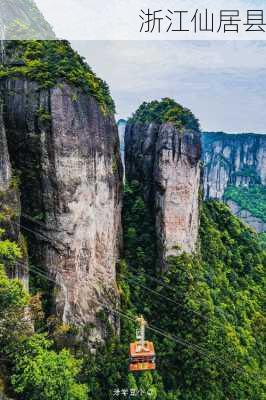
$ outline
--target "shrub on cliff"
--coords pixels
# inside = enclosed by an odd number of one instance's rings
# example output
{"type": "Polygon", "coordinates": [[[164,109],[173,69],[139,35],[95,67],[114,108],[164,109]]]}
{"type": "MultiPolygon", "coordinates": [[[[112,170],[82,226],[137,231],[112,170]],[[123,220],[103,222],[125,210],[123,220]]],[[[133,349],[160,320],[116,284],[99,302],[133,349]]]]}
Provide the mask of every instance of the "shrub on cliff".
{"type": "MultiPolygon", "coordinates": [[[[145,208],[135,206],[141,202],[139,188],[129,185],[125,199],[126,214],[125,225],[125,245],[129,271],[124,270],[120,285],[122,289],[122,304],[128,315],[135,315],[144,312],[147,320],[170,336],[178,337],[176,341],[149,331],[149,337],[154,341],[157,354],[157,372],[163,381],[156,379],[153,383],[158,391],[158,400],[172,398],[183,400],[222,400],[226,398],[241,400],[251,399],[261,400],[264,394],[263,381],[265,374],[264,330],[265,318],[263,311],[265,304],[264,294],[266,254],[262,250],[256,235],[238,219],[232,215],[228,207],[218,202],[209,202],[204,204],[201,215],[200,241],[201,253],[196,255],[182,254],[168,259],[168,271],[164,276],[152,278],[156,275],[154,263],[152,274],[151,265],[144,265],[136,255],[136,244],[140,235],[148,242],[152,239],[150,226],[146,228],[144,222],[140,223],[141,229],[137,230],[136,221],[145,220],[145,208]],[[132,228],[136,234],[131,234],[132,228]],[[158,278],[163,282],[158,284],[158,278]]],[[[143,259],[155,259],[157,253],[151,258],[149,246],[142,246],[143,259]]],[[[131,323],[122,319],[122,338],[128,330],[131,323]]]]}
{"type": "Polygon", "coordinates": [[[183,107],[174,100],[169,98],[164,98],[160,101],[144,102],[133,115],[129,120],[129,122],[134,123],[152,123],[152,122],[160,124],[168,122],[172,122],[179,128],[183,127],[189,129],[195,130],[199,130],[199,122],[193,114],[189,109],[183,107]]]}
{"type": "Polygon", "coordinates": [[[103,112],[115,113],[115,105],[110,93],[108,85],[102,80],[96,76],[89,66],[81,56],[71,48],[70,44],[66,41],[53,40],[41,41],[8,41],[6,50],[8,63],[0,67],[0,78],[19,76],[24,76],[29,79],[38,82],[41,88],[50,88],[54,86],[62,80],[81,88],[87,94],[95,97],[103,112]]]}
{"type": "Polygon", "coordinates": [[[225,201],[230,200],[235,202],[239,205],[241,209],[249,211],[252,215],[266,222],[266,186],[260,185],[253,185],[248,187],[244,187],[228,186],[225,191],[224,196],[225,201]]]}
{"type": "Polygon", "coordinates": [[[51,349],[53,343],[42,336],[34,334],[27,309],[30,307],[30,298],[29,294],[25,292],[21,283],[17,280],[10,280],[7,276],[4,270],[4,263],[9,265],[16,262],[16,259],[22,254],[16,243],[8,240],[2,240],[0,235],[0,382],[4,382],[4,390],[10,393],[13,399],[15,393],[19,393],[21,398],[31,400],[83,400],[87,399],[87,389],[85,385],[79,384],[77,379],[80,368],[80,362],[70,355],[66,349],[58,353],[51,349]]]}
{"type": "Polygon", "coordinates": [[[16,357],[15,369],[12,378],[12,382],[15,392],[23,394],[23,397],[29,400],[87,400],[87,390],[86,386],[76,382],[76,378],[80,371],[81,363],[72,357],[68,350],[64,349],[58,353],[50,349],[53,344],[42,335],[33,335],[24,345],[16,357]]]}

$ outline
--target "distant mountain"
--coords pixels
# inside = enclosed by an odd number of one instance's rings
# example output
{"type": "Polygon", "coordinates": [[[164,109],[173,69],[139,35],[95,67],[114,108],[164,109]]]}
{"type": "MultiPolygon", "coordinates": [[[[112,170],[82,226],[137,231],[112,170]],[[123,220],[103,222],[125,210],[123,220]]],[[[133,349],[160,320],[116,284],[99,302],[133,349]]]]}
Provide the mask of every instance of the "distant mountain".
{"type": "Polygon", "coordinates": [[[55,39],[55,35],[51,26],[45,20],[43,16],[37,7],[34,1],[30,0],[0,0],[0,11],[1,39],[3,40],[48,39],[55,39]]]}
{"type": "Polygon", "coordinates": [[[125,132],[127,121],[124,119],[120,119],[117,123],[119,136],[120,146],[121,157],[124,169],[124,177],[125,175],[125,132]]]}
{"type": "Polygon", "coordinates": [[[249,133],[245,134],[228,134],[221,132],[207,132],[202,134],[202,155],[204,166],[204,175],[203,182],[205,199],[217,199],[222,200],[229,204],[234,214],[238,216],[253,227],[259,232],[266,232],[266,135],[249,133]]]}

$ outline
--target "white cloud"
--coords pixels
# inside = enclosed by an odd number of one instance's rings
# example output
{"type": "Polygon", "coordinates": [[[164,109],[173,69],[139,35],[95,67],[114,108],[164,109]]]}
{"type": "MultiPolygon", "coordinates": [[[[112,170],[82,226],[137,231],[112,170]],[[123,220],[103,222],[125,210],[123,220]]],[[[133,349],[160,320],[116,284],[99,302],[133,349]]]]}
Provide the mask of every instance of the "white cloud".
{"type": "Polygon", "coordinates": [[[36,0],[37,4],[43,13],[47,21],[51,23],[58,37],[74,40],[124,40],[128,39],[133,40],[151,40],[156,39],[161,40],[172,39],[170,40],[183,39],[217,39],[221,40],[228,38],[233,40],[246,39],[250,38],[264,40],[266,36],[261,32],[246,32],[245,22],[247,10],[256,8],[263,9],[265,5],[265,0],[216,0],[173,0],[129,0],[36,0]],[[191,24],[191,20],[196,10],[204,12],[207,8],[209,13],[214,12],[215,18],[215,25],[214,32],[198,32],[196,37],[191,26],[190,32],[166,32],[169,23],[165,16],[169,10],[184,10],[189,12],[184,15],[185,24],[191,24]],[[229,10],[239,10],[241,22],[239,24],[239,34],[233,33],[224,35],[221,31],[217,34],[217,29],[220,23],[220,10],[229,10]],[[154,30],[152,34],[148,33],[140,32],[141,20],[139,16],[142,8],[146,13],[149,8],[151,11],[162,10],[161,17],[163,17],[161,34],[154,30]]]}
{"type": "Polygon", "coordinates": [[[159,99],[166,96],[173,97],[182,104],[192,109],[201,122],[204,130],[247,131],[266,132],[266,100],[265,96],[266,80],[265,64],[266,60],[265,44],[261,42],[140,42],[91,42],[72,42],[73,46],[84,55],[97,74],[108,82],[117,105],[118,116],[127,117],[144,101],[149,101],[155,98],[159,99]]]}

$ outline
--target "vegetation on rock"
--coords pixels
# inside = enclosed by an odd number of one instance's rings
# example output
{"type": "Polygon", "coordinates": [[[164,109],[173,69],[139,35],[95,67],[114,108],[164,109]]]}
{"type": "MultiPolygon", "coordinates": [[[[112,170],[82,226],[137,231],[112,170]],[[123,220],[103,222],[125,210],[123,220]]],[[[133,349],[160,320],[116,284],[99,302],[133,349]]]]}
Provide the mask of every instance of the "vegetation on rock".
{"type": "Polygon", "coordinates": [[[6,51],[8,62],[0,67],[0,78],[23,76],[38,83],[40,87],[45,89],[52,88],[62,80],[80,88],[89,95],[95,97],[103,112],[115,113],[115,106],[108,87],[107,83],[96,76],[89,66],[81,56],[71,48],[70,44],[66,41],[53,40],[37,41],[22,41],[8,41],[6,51]]]}
{"type": "Polygon", "coordinates": [[[265,318],[263,314],[265,277],[263,271],[266,259],[266,254],[261,249],[255,234],[230,213],[229,207],[217,202],[211,202],[204,204],[201,214],[201,254],[190,255],[184,254],[168,259],[168,271],[163,277],[156,274],[154,263],[156,249],[152,247],[154,231],[151,227],[150,215],[141,198],[141,186],[135,181],[126,187],[124,222],[125,236],[126,261],[121,262],[118,274],[118,283],[121,295],[121,340],[113,335],[104,346],[99,346],[95,355],[87,354],[84,361],[83,378],[88,385],[90,398],[94,398],[106,400],[112,398],[115,391],[122,389],[128,393],[137,389],[144,393],[138,397],[143,400],[151,398],[161,400],[223,400],[228,398],[238,400],[254,399],[261,400],[264,395],[263,378],[265,374],[265,356],[263,352],[265,318]],[[152,327],[157,327],[165,333],[164,337],[148,329],[147,336],[154,341],[157,353],[157,372],[134,375],[127,371],[128,343],[135,339],[135,328],[134,317],[143,312],[152,327]]]}
{"type": "Polygon", "coordinates": [[[266,222],[266,186],[260,185],[253,185],[248,187],[244,187],[228,186],[225,191],[224,196],[225,201],[231,200],[237,203],[241,209],[249,211],[252,215],[266,222]]]}
{"type": "Polygon", "coordinates": [[[4,269],[3,264],[15,262],[20,253],[16,244],[12,242],[0,240],[0,356],[1,360],[0,365],[0,381],[4,382],[4,390],[13,397],[21,399],[36,400],[83,400],[87,399],[87,390],[86,385],[77,383],[76,379],[81,369],[81,362],[75,359],[66,349],[59,352],[52,350],[53,342],[46,339],[46,335],[34,334],[29,316],[30,297],[23,288],[21,283],[17,280],[11,280],[7,278],[4,269]],[[18,398],[16,394],[20,394],[18,398]]]}
{"type": "Polygon", "coordinates": [[[51,27],[45,20],[43,16],[36,5],[35,1],[31,0],[10,0],[8,1],[0,1],[0,5],[2,21],[3,26],[5,26],[5,37],[10,40],[19,39],[55,39],[55,35],[51,27]]]}
{"type": "MultiPolygon", "coordinates": [[[[201,254],[191,255],[184,254],[168,259],[168,273],[162,277],[156,276],[153,265],[149,264],[152,260],[149,244],[152,240],[153,233],[149,225],[146,230],[142,222],[142,234],[146,242],[142,249],[142,257],[138,259],[136,253],[138,235],[126,234],[125,241],[128,269],[120,275],[123,305],[128,316],[144,312],[148,321],[170,335],[165,337],[148,332],[156,346],[158,357],[158,369],[152,384],[157,389],[157,399],[207,400],[216,399],[262,399],[264,394],[263,381],[265,375],[264,334],[265,317],[263,311],[265,304],[264,290],[265,278],[263,271],[266,261],[266,253],[262,251],[256,235],[231,213],[228,207],[218,202],[208,202],[202,207],[200,236],[201,246],[201,254]],[[162,280],[162,285],[150,278],[152,269],[156,279],[162,280]],[[188,345],[181,344],[177,341],[171,340],[171,336],[188,345]],[[140,262],[146,257],[145,263],[140,262]]],[[[140,187],[134,182],[127,190],[127,195],[125,200],[127,233],[136,228],[136,220],[139,216],[142,220],[147,211],[140,199],[140,187]],[[130,221],[130,209],[134,210],[130,221]]],[[[122,334],[133,329],[128,327],[132,323],[123,321],[122,334]]]]}
{"type": "Polygon", "coordinates": [[[164,98],[160,101],[156,101],[146,102],[142,103],[138,109],[129,120],[129,122],[134,123],[146,123],[148,124],[153,122],[159,124],[170,122],[174,123],[177,128],[183,128],[195,130],[199,130],[199,122],[193,114],[189,109],[183,107],[174,100],[169,98],[164,98]]]}
{"type": "MultiPolygon", "coordinates": [[[[199,246],[199,253],[190,255],[184,253],[168,258],[166,272],[162,276],[156,269],[157,254],[153,206],[143,201],[143,189],[140,182],[132,181],[125,185],[123,221],[124,237],[124,258],[118,266],[117,283],[121,298],[121,308],[117,310],[121,318],[121,333],[118,338],[108,325],[109,335],[105,343],[95,343],[95,352],[89,351],[85,336],[79,335],[79,329],[59,322],[54,315],[45,315],[40,306],[40,287],[48,292],[52,290],[44,271],[38,275],[38,266],[32,268],[40,280],[46,284],[31,286],[31,295],[26,293],[19,281],[8,279],[4,269],[17,262],[23,253],[18,244],[5,237],[4,227],[0,232],[0,382],[4,382],[5,392],[13,398],[20,400],[83,400],[87,399],[110,400],[117,389],[124,397],[135,398],[129,394],[139,389],[142,393],[137,397],[142,400],[262,400],[265,396],[265,316],[263,312],[265,305],[265,274],[266,254],[257,235],[232,214],[226,205],[213,201],[202,204],[199,246]],[[157,371],[138,374],[128,373],[128,355],[129,343],[135,339],[135,317],[143,313],[149,324],[147,335],[154,342],[157,356],[157,371]],[[40,326],[45,333],[33,332],[40,326]]],[[[10,63],[2,68],[1,77],[24,76],[39,83],[41,88],[50,88],[63,80],[80,87],[87,93],[94,96],[105,111],[114,112],[114,107],[107,86],[93,74],[91,70],[65,41],[9,43],[10,63]]],[[[198,130],[200,125],[191,112],[170,99],[164,99],[159,102],[143,103],[130,121],[140,123],[159,123],[172,122],[177,127],[198,130]]],[[[49,122],[50,115],[41,108],[37,112],[44,122],[49,122]]],[[[101,312],[101,319],[107,320],[109,310],[101,312]]],[[[264,195],[254,187],[254,195],[264,195]]],[[[113,170],[118,168],[114,157],[113,170]]],[[[88,331],[94,326],[87,326],[88,331]]]]}
{"type": "MultiPolygon", "coordinates": [[[[96,354],[91,354],[82,341],[71,334],[71,328],[51,328],[51,323],[43,321],[42,325],[49,333],[51,339],[31,331],[22,315],[30,300],[18,281],[7,280],[2,268],[0,283],[0,310],[7,326],[14,326],[9,335],[0,334],[1,356],[7,360],[1,368],[9,378],[6,383],[9,392],[17,399],[65,399],[78,400],[89,399],[110,400],[116,390],[141,391],[140,399],[174,400],[223,400],[227,398],[238,400],[262,400],[264,395],[263,378],[265,371],[264,336],[265,318],[263,314],[265,278],[263,271],[266,260],[266,254],[260,247],[257,236],[231,213],[227,206],[217,202],[208,202],[202,207],[200,237],[202,253],[193,255],[182,254],[168,259],[168,270],[163,277],[155,272],[156,252],[152,214],[142,199],[141,185],[135,181],[126,186],[124,217],[125,243],[125,260],[121,261],[118,273],[118,284],[121,295],[121,338],[111,334],[104,346],[98,343],[96,354]],[[128,345],[135,337],[135,316],[144,313],[150,324],[164,332],[165,336],[148,330],[147,335],[155,344],[157,355],[157,371],[144,373],[139,376],[128,372],[128,345]]],[[[3,264],[8,251],[14,261],[19,254],[12,246],[1,243],[3,264]]]]}

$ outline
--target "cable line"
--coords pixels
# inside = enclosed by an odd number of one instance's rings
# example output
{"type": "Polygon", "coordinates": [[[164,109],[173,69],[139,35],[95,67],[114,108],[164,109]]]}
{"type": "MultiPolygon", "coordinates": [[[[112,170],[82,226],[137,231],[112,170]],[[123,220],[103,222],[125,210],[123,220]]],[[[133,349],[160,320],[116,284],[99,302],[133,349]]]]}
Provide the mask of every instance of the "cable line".
{"type": "MultiPolygon", "coordinates": [[[[182,304],[166,296],[165,296],[158,292],[138,282],[137,282],[139,286],[143,287],[146,290],[162,298],[175,304],[180,306],[182,304]]],[[[37,266],[32,266],[28,268],[30,269],[32,268],[33,272],[42,276],[44,280],[45,279],[49,280],[55,284],[60,286],[60,283],[51,278],[47,275],[46,276],[45,271],[39,270],[37,266]],[[34,270],[32,267],[34,267],[35,271],[34,270]]],[[[200,348],[199,346],[188,343],[186,345],[186,342],[179,338],[179,342],[177,342],[184,345],[184,346],[188,345],[192,347],[193,345],[195,350],[196,348],[197,347],[198,347],[197,351],[204,351],[206,350],[200,348]]],[[[169,336],[166,332],[162,331],[160,333],[160,330],[156,327],[152,327],[150,324],[150,330],[155,330],[162,335],[169,338],[169,336]]],[[[193,313],[208,321],[211,319],[194,310],[189,310],[193,313]]],[[[131,279],[131,283],[132,281],[133,280],[122,273],[119,275],[124,276],[125,279],[129,280],[131,279]]],[[[223,327],[225,326],[221,323],[217,321],[217,324],[223,327]]],[[[38,232],[34,232],[33,230],[29,230],[33,233],[40,235],[38,232]]],[[[107,306],[98,301],[99,304],[105,307],[107,306]]],[[[220,360],[223,364],[228,361],[224,360],[220,360]]],[[[153,280],[160,281],[155,278],[152,277],[153,280]]],[[[118,312],[113,309],[112,310],[114,312],[118,312]]],[[[170,288],[171,286],[167,285],[166,286],[170,288]]],[[[173,287],[170,289],[175,290],[173,287]]],[[[164,286],[162,283],[160,285],[164,286]]]]}
{"type": "MultiPolygon", "coordinates": [[[[139,283],[139,286],[143,287],[146,290],[157,295],[162,298],[175,304],[179,306],[183,306],[183,304],[176,301],[167,296],[164,295],[158,292],[153,289],[147,287],[142,284],[139,283]]],[[[154,277],[149,276],[147,273],[136,271],[138,270],[132,267],[131,267],[129,268],[134,269],[136,273],[145,275],[146,276],[151,280],[152,280],[158,283],[162,286],[176,292],[174,288],[172,286],[165,284],[160,280],[154,277]]],[[[44,237],[51,243],[54,239],[50,238],[47,236],[37,232],[22,225],[21,225],[24,229],[28,230],[33,233],[44,237]]],[[[210,321],[211,318],[206,317],[206,316],[201,314],[201,313],[194,310],[189,310],[193,313],[198,316],[207,321],[210,321]]],[[[119,273],[120,276],[123,276],[126,280],[130,280],[130,277],[128,277],[124,274],[123,273],[119,273]]],[[[223,324],[219,322],[215,321],[217,323],[221,326],[223,326],[223,324]]],[[[67,249],[68,251],[68,247],[63,243],[62,243],[67,249]]]]}
{"type": "MultiPolygon", "coordinates": [[[[138,282],[138,285],[148,291],[152,293],[157,295],[157,296],[170,302],[178,306],[182,306],[185,305],[172,299],[162,294],[157,291],[146,286],[141,283],[138,282]]],[[[188,310],[190,311],[196,315],[206,320],[206,321],[210,321],[210,318],[207,317],[202,314],[201,313],[194,310],[188,310]]],[[[119,274],[122,276],[127,280],[133,284],[134,283],[132,279],[123,274],[119,274]]],[[[224,326],[220,323],[218,323],[222,326],[224,326]]],[[[138,277],[137,278],[138,280],[138,277]]]]}
{"type": "MultiPolygon", "coordinates": [[[[155,290],[143,285],[142,283],[137,283],[146,290],[172,303],[182,307],[184,304],[181,303],[169,297],[162,294],[155,290]]],[[[148,278],[149,279],[156,282],[162,286],[175,292],[177,292],[176,291],[174,287],[166,284],[159,279],[151,276],[144,272],[140,272],[135,268],[134,268],[130,266],[128,267],[133,270],[138,274],[142,274],[148,278]]],[[[191,309],[190,312],[198,316],[207,322],[208,322],[212,320],[217,326],[224,327],[224,325],[220,322],[216,320],[215,321],[213,317],[208,317],[197,311],[191,309]]],[[[34,234],[42,236],[51,243],[55,240],[47,236],[37,232],[22,225],[21,225],[23,228],[33,233],[34,234]]],[[[124,277],[126,280],[130,280],[130,277],[127,277],[125,274],[121,273],[119,275],[124,277]]],[[[70,248],[62,242],[58,241],[66,248],[67,252],[70,248]]],[[[56,250],[60,252],[57,248],[53,246],[56,250]]]]}
{"type": "MultiPolygon", "coordinates": [[[[209,360],[213,360],[213,357],[217,361],[223,366],[229,361],[219,357],[215,356],[213,353],[209,353],[202,347],[194,344],[174,335],[168,333],[164,331],[153,325],[148,325],[146,328],[172,341],[182,345],[186,347],[191,348],[200,354],[206,356],[209,360]]],[[[117,314],[135,323],[135,318],[130,317],[121,310],[114,309],[114,308],[97,300],[97,304],[96,302],[95,305],[100,305],[105,308],[112,312],[117,314]]],[[[30,269],[35,273],[39,275],[44,279],[49,279],[46,275],[38,270],[39,269],[35,265],[33,269],[31,265],[30,269]]],[[[243,369],[236,366],[232,367],[239,370],[244,373],[243,369]]],[[[58,283],[50,277],[49,280],[53,282],[58,285],[58,283]]]]}

